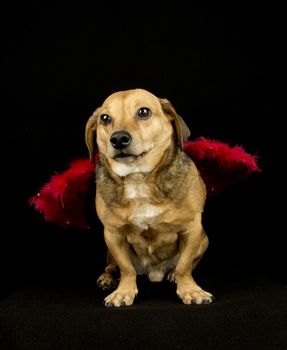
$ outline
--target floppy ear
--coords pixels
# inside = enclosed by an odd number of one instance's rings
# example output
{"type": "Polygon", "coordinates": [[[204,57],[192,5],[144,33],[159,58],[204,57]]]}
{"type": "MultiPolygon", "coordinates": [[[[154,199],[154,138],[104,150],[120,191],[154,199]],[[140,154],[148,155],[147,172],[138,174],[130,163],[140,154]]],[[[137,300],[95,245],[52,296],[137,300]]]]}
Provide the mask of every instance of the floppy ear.
{"type": "Polygon", "coordinates": [[[98,120],[98,109],[97,109],[88,120],[86,124],[85,133],[85,137],[86,145],[87,145],[90,157],[90,161],[93,162],[94,162],[96,145],[96,131],[98,120]]]}
{"type": "Polygon", "coordinates": [[[170,102],[167,99],[163,98],[165,99],[160,98],[159,101],[160,101],[163,112],[167,115],[167,117],[173,121],[175,130],[176,131],[177,141],[178,146],[182,149],[184,149],[184,142],[188,141],[187,140],[190,135],[190,131],[188,127],[184,121],[176,112],[174,108],[170,102]]]}

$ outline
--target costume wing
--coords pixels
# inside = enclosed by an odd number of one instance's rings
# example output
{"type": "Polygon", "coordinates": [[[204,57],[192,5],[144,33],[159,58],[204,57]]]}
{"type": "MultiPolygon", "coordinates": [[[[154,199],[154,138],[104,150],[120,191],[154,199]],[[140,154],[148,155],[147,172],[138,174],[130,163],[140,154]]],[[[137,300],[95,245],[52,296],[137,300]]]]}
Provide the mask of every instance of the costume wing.
{"type": "Polygon", "coordinates": [[[93,187],[93,183],[95,168],[95,164],[91,163],[89,159],[81,159],[71,163],[68,169],[61,173],[53,175],[50,179],[40,190],[36,195],[29,200],[29,202],[37,211],[43,215],[45,220],[49,222],[53,222],[64,227],[72,227],[78,229],[84,229],[89,227],[89,225],[86,213],[88,194],[93,187]]]}
{"type": "Polygon", "coordinates": [[[202,138],[192,142],[189,141],[185,143],[185,151],[190,158],[194,161],[205,183],[207,191],[207,195],[210,196],[215,194],[221,191],[225,188],[255,172],[260,172],[257,162],[257,157],[249,154],[240,146],[231,147],[225,143],[202,138]]]}
{"type": "MultiPolygon", "coordinates": [[[[73,161],[67,170],[61,173],[53,175],[47,183],[40,189],[39,193],[31,198],[28,202],[40,213],[41,213],[46,221],[55,223],[63,227],[72,227],[76,229],[85,229],[89,227],[87,215],[87,204],[91,199],[88,193],[94,192],[95,184],[95,169],[97,162],[93,163],[86,159],[73,161]]],[[[189,141],[185,143],[185,152],[195,163],[205,183],[207,191],[207,195],[213,195],[221,191],[226,187],[244,178],[254,172],[260,172],[256,156],[248,154],[242,147],[237,146],[233,147],[221,142],[202,138],[195,141],[189,141]]]]}

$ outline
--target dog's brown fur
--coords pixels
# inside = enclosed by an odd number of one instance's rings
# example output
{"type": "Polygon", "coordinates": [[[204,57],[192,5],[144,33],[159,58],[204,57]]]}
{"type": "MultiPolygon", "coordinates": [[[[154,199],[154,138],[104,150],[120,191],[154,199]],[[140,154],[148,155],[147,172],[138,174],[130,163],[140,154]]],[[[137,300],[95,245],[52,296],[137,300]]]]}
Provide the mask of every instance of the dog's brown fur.
{"type": "Polygon", "coordinates": [[[137,274],[148,274],[150,281],[160,281],[166,277],[177,284],[177,294],[185,304],[197,303],[195,304],[210,303],[213,299],[212,295],[199,287],[192,277],[192,272],[207,248],[208,240],[201,223],[206,194],[204,184],[194,163],[183,152],[183,143],[189,137],[189,131],[185,123],[177,114],[168,100],[158,98],[146,90],[135,89],[115,93],[108,97],[89,119],[86,126],[86,141],[92,160],[97,146],[100,156],[96,174],[96,208],[98,215],[104,226],[104,236],[108,251],[108,266],[97,282],[104,288],[114,286],[116,282],[114,274],[118,267],[121,274],[117,288],[105,298],[106,306],[131,305],[138,292],[136,281],[137,274]],[[123,150],[127,157],[119,157],[120,151],[112,146],[110,140],[112,133],[121,130],[127,131],[132,137],[132,142],[123,150]],[[147,119],[137,118],[137,111],[142,107],[150,109],[151,113],[147,119]],[[111,117],[110,123],[106,125],[100,120],[103,114],[111,117]]]}

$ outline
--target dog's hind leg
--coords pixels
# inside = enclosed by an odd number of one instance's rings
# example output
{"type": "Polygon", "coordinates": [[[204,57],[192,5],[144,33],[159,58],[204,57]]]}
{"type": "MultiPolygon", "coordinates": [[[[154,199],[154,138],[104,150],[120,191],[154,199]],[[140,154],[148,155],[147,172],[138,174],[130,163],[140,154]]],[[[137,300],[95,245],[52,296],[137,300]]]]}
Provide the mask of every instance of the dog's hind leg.
{"type": "Polygon", "coordinates": [[[100,288],[104,290],[111,289],[115,289],[118,285],[120,276],[118,267],[111,255],[110,255],[108,251],[107,258],[107,265],[103,274],[101,274],[97,280],[97,283],[100,288]]]}

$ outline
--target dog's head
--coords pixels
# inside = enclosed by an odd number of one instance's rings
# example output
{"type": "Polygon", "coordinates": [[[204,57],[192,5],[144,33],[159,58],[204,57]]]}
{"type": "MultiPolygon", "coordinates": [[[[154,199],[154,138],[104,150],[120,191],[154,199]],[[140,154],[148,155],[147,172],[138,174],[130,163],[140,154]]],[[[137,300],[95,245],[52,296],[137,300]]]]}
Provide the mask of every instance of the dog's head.
{"type": "Polygon", "coordinates": [[[165,150],[170,146],[172,142],[176,142],[179,147],[183,148],[183,144],[188,138],[190,134],[188,127],[167,99],[161,99],[147,91],[142,89],[129,90],[117,92],[109,96],[104,102],[102,106],[97,109],[89,119],[86,126],[86,141],[89,151],[91,160],[94,161],[95,149],[98,148],[99,152],[104,155],[113,171],[120,176],[124,176],[134,172],[149,172],[153,170],[160,161],[165,150]]]}

